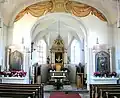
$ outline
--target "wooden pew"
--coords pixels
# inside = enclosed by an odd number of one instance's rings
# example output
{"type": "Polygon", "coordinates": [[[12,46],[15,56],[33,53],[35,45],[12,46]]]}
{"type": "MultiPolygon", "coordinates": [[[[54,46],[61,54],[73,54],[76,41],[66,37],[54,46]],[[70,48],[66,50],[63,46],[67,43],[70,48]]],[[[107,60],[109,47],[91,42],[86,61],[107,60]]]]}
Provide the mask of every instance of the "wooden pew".
{"type": "MultiPolygon", "coordinates": [[[[18,92],[14,91],[8,92],[7,91],[3,92],[0,91],[0,97],[6,97],[19,98],[29,98],[27,97],[33,98],[37,98],[35,95],[35,92],[18,92]]],[[[37,97],[39,98],[41,97],[37,97]]]]}
{"type": "Polygon", "coordinates": [[[104,98],[120,98],[120,92],[106,92],[106,97],[104,98]]]}
{"type": "Polygon", "coordinates": [[[115,90],[120,89],[120,87],[115,87],[117,86],[113,87],[106,86],[104,87],[96,87],[95,92],[95,96],[97,96],[95,97],[100,96],[101,90],[115,90]]]}
{"type": "Polygon", "coordinates": [[[40,90],[41,90],[40,87],[31,87],[25,86],[27,87],[23,86],[24,87],[18,86],[14,86],[10,85],[12,86],[0,86],[0,91],[5,89],[6,91],[10,90],[14,90],[15,89],[17,91],[22,91],[20,92],[25,91],[23,92],[27,91],[26,92],[30,91],[31,92],[35,92],[35,95],[38,95],[40,98],[42,95],[42,94],[40,90]]]}
{"type": "Polygon", "coordinates": [[[90,87],[90,98],[98,98],[98,97],[102,98],[101,92],[102,94],[101,90],[106,90],[115,89],[113,90],[118,89],[120,89],[120,84],[91,84],[90,87]]]}
{"type": "MultiPolygon", "coordinates": [[[[26,94],[24,93],[29,94],[34,96],[38,96],[39,98],[38,93],[38,89],[35,90],[35,89],[30,90],[32,89],[22,89],[24,88],[20,89],[16,88],[18,89],[14,88],[10,89],[12,88],[3,88],[1,89],[0,87],[0,92],[11,92],[20,93],[18,92],[22,93],[26,94]]],[[[1,96],[1,95],[0,94],[0,96],[1,96]]]]}
{"type": "MultiPolygon", "coordinates": [[[[17,93],[19,90],[20,94],[24,93],[24,95],[27,94],[25,95],[30,94],[32,96],[36,96],[37,94],[38,98],[44,98],[43,84],[15,84],[1,83],[0,86],[0,92],[2,93],[3,92],[7,92],[7,93],[12,91],[13,92],[14,92],[14,93],[10,93],[9,94],[11,97],[11,94],[14,95],[14,94],[16,91],[16,95],[17,97],[17,93]]],[[[1,94],[0,95],[1,97],[1,94]]]]}
{"type": "Polygon", "coordinates": [[[100,89],[100,94],[97,95],[99,95],[98,98],[103,98],[107,96],[106,93],[106,92],[113,93],[120,93],[120,89],[100,89]]]}

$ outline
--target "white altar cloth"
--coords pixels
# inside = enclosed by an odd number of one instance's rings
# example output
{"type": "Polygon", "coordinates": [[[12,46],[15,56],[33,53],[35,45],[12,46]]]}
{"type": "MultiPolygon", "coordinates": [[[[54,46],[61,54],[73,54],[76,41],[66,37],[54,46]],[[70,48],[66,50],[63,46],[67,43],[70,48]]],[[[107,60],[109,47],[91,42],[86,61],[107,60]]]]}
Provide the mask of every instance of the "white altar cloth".
{"type": "Polygon", "coordinates": [[[119,78],[114,77],[108,78],[110,77],[91,77],[91,81],[90,84],[117,84],[117,83],[119,79],[119,78]]]}
{"type": "Polygon", "coordinates": [[[29,84],[26,82],[28,82],[26,78],[27,77],[0,77],[0,83],[10,83],[23,84],[29,84]]]}

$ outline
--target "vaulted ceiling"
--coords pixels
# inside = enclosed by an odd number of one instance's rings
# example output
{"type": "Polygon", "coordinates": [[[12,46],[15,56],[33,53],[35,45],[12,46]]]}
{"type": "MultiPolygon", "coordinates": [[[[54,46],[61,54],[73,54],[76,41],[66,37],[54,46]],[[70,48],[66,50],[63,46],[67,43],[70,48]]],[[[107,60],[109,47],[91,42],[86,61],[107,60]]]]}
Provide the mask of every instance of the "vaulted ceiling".
{"type": "MultiPolygon", "coordinates": [[[[44,1],[49,1],[47,0],[0,0],[0,7],[1,15],[4,19],[4,23],[7,25],[11,24],[10,23],[10,21],[13,21],[18,13],[24,8],[37,2],[44,1]]],[[[108,22],[112,24],[116,23],[117,17],[117,5],[116,0],[73,0],[71,1],[75,1],[79,2],[84,3],[93,7],[97,9],[102,13],[106,16],[105,17],[110,21],[108,22]]]]}

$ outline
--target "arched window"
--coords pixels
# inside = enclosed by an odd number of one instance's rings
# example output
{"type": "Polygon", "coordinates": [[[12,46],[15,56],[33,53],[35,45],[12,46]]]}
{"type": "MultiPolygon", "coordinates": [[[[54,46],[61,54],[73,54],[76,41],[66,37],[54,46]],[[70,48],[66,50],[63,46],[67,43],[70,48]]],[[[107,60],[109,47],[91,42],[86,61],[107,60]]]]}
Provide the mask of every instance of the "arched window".
{"type": "Polygon", "coordinates": [[[78,40],[74,39],[71,44],[71,64],[79,64],[80,60],[80,42],[78,40]]]}
{"type": "Polygon", "coordinates": [[[40,40],[37,45],[37,53],[38,55],[37,54],[39,64],[46,64],[46,44],[44,40],[40,40]]]}

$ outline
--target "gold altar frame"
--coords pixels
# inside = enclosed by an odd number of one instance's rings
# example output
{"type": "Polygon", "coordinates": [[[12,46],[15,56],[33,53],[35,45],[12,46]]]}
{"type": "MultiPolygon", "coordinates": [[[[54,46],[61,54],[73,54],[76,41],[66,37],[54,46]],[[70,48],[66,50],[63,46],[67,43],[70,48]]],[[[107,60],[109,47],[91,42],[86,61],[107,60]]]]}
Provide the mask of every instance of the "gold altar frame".
{"type": "Polygon", "coordinates": [[[55,59],[55,62],[54,60],[55,63],[55,67],[57,65],[61,65],[59,66],[64,67],[64,49],[65,51],[64,47],[64,43],[60,35],[59,34],[56,40],[55,39],[51,49],[49,50],[51,50],[51,54],[53,54],[55,59]]]}

